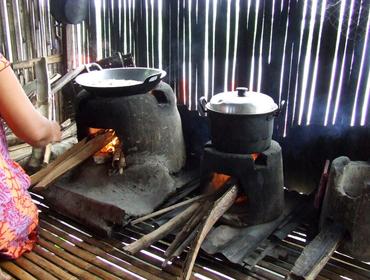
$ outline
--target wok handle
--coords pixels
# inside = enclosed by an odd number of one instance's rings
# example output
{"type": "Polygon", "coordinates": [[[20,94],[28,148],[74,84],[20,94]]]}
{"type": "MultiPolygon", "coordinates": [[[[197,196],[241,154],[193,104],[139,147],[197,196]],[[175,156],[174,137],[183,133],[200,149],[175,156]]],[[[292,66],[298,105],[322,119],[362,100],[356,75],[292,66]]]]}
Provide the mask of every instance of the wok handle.
{"type": "Polygon", "coordinates": [[[285,106],[286,102],[287,101],[283,100],[280,102],[280,106],[273,112],[273,116],[276,117],[277,117],[285,106]]]}
{"type": "Polygon", "coordinates": [[[199,101],[198,112],[201,116],[205,116],[207,111],[206,107],[207,101],[205,97],[203,96],[199,98],[199,101]]]}
{"type": "Polygon", "coordinates": [[[87,71],[87,72],[91,72],[90,67],[93,66],[97,67],[99,71],[104,69],[98,64],[96,63],[89,63],[91,64],[86,64],[85,67],[87,71]]]}
{"type": "Polygon", "coordinates": [[[161,79],[161,77],[162,73],[156,73],[158,74],[154,74],[146,78],[143,84],[146,85],[148,85],[150,83],[155,82],[161,79]]]}

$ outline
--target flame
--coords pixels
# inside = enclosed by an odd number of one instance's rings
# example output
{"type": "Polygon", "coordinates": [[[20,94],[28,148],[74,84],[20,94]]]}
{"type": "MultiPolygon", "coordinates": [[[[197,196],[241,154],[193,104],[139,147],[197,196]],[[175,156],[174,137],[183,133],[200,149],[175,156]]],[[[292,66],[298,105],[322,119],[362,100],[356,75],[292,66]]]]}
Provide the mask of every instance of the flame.
{"type": "Polygon", "coordinates": [[[213,175],[212,179],[211,184],[214,189],[218,189],[222,187],[227,181],[230,177],[230,176],[224,174],[218,173],[213,173],[213,175]]]}
{"type": "MultiPolygon", "coordinates": [[[[223,186],[231,176],[220,173],[213,173],[213,178],[212,176],[211,184],[212,188],[217,190],[223,186]]],[[[235,204],[245,204],[247,201],[247,197],[244,193],[240,193],[236,199],[235,202],[235,204]]],[[[259,154],[257,153],[255,154],[252,155],[252,156],[254,160],[258,157],[259,154]]]]}
{"type": "Polygon", "coordinates": [[[114,139],[99,151],[99,152],[104,153],[114,153],[114,152],[116,148],[119,143],[119,140],[117,136],[113,138],[114,139]]]}
{"type": "Polygon", "coordinates": [[[261,153],[255,153],[251,154],[251,156],[254,162],[256,159],[257,159],[260,154],[261,153]]]}

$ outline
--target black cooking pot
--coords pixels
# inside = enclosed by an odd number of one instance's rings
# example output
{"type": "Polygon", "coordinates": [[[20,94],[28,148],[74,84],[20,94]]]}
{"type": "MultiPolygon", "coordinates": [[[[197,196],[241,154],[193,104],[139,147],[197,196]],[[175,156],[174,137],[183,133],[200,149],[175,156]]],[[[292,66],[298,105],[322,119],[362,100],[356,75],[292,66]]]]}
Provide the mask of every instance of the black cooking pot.
{"type": "Polygon", "coordinates": [[[86,19],[88,15],[89,4],[89,0],[50,0],[50,9],[51,13],[58,22],[69,24],[76,24],[80,23],[86,19]]]}
{"type": "Polygon", "coordinates": [[[208,104],[203,97],[199,100],[202,106],[207,113],[210,120],[211,136],[212,143],[217,150],[224,152],[230,153],[247,154],[261,152],[270,147],[273,130],[274,119],[280,110],[271,97],[261,93],[248,91],[248,89],[239,87],[236,92],[226,92],[217,94],[213,96],[208,104]]]}
{"type": "Polygon", "coordinates": [[[166,76],[166,72],[160,69],[137,67],[118,68],[110,69],[102,69],[99,64],[94,63],[87,66],[88,73],[84,73],[80,75],[75,79],[76,83],[80,85],[90,93],[103,97],[127,96],[137,94],[143,94],[150,91],[166,76]],[[98,71],[90,71],[89,67],[93,65],[97,67],[98,71]]]}

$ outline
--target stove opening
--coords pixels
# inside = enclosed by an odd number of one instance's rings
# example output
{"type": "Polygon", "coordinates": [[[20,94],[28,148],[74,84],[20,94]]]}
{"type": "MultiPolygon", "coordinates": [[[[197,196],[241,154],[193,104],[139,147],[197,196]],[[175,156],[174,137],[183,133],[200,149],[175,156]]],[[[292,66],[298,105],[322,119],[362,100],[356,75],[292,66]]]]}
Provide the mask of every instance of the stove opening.
{"type": "MultiPolygon", "coordinates": [[[[212,189],[217,190],[223,187],[226,182],[232,177],[230,176],[225,174],[213,172],[212,177],[210,185],[212,189]]],[[[246,204],[247,202],[247,197],[246,195],[241,188],[239,188],[238,193],[238,195],[235,201],[235,204],[242,205],[246,204]]]]}

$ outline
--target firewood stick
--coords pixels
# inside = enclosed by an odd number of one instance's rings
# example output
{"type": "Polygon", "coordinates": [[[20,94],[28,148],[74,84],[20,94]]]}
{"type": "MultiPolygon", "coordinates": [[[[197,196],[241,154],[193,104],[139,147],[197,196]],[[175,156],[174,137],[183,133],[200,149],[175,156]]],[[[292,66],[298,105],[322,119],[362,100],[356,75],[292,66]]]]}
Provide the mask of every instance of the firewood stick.
{"type": "Polygon", "coordinates": [[[174,230],[182,226],[191,216],[194,212],[199,206],[199,202],[195,202],[182,212],[155,230],[123,248],[126,251],[132,254],[136,253],[142,249],[147,247],[159,240],[174,230]]]}
{"type": "Polygon", "coordinates": [[[162,264],[162,268],[164,268],[167,266],[168,262],[170,262],[181,254],[186,248],[194,239],[196,236],[201,225],[202,224],[198,224],[193,230],[186,238],[176,249],[173,253],[164,260],[162,264]]]}
{"type": "Polygon", "coordinates": [[[154,217],[161,215],[170,211],[181,207],[200,200],[213,196],[215,194],[203,194],[182,202],[174,204],[170,206],[159,210],[139,218],[134,220],[129,223],[132,225],[134,225],[154,217]]]}
{"type": "Polygon", "coordinates": [[[202,225],[194,241],[188,254],[186,259],[185,266],[182,272],[181,278],[186,280],[190,279],[193,267],[198,253],[200,249],[202,243],[210,230],[220,217],[231,207],[235,200],[237,196],[238,190],[238,186],[235,184],[220,198],[216,201],[212,209],[207,217],[205,221],[202,225]]]}
{"type": "Polygon", "coordinates": [[[166,257],[170,257],[176,250],[180,244],[184,241],[191,232],[199,223],[203,218],[204,216],[209,210],[211,203],[210,201],[205,201],[195,212],[189,221],[177,235],[173,241],[167,249],[164,254],[166,257]]]}
{"type": "Polygon", "coordinates": [[[82,162],[91,156],[109,143],[115,137],[113,132],[106,132],[106,133],[98,135],[84,145],[81,150],[72,155],[68,158],[59,164],[38,183],[33,187],[34,192],[41,191],[47,188],[49,184],[56,180],[56,179],[82,162]]]}
{"type": "Polygon", "coordinates": [[[119,165],[119,174],[122,175],[123,173],[123,171],[126,166],[126,162],[125,157],[123,152],[122,150],[120,154],[119,165]]]}
{"type": "Polygon", "coordinates": [[[36,184],[43,178],[48,174],[59,164],[73,155],[78,151],[80,151],[87,141],[87,138],[85,138],[79,142],[58,157],[51,163],[46,167],[42,169],[29,177],[31,177],[31,186],[35,185],[36,184]]]}

